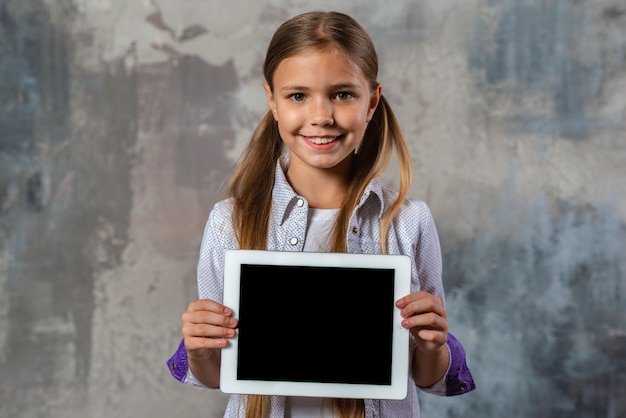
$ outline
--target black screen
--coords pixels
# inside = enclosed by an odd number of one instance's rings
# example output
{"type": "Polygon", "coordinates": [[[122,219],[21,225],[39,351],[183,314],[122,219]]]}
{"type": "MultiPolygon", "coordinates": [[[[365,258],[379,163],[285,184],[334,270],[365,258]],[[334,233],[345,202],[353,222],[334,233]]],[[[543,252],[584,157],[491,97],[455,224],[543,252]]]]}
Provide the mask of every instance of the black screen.
{"type": "Polygon", "coordinates": [[[394,300],[394,270],[388,269],[251,265],[241,266],[238,357],[237,379],[242,380],[258,380],[391,385],[392,335],[394,300]]]}

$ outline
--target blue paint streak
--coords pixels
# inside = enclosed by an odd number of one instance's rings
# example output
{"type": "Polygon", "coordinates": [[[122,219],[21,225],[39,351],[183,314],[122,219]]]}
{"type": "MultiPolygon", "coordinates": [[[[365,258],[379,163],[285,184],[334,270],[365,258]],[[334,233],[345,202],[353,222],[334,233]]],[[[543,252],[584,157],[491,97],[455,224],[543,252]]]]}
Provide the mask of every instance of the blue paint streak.
{"type": "MultiPolygon", "coordinates": [[[[492,85],[503,86],[501,94],[507,95],[514,103],[527,94],[545,94],[552,102],[556,115],[552,124],[561,136],[572,139],[587,139],[598,126],[598,119],[586,115],[586,104],[600,96],[606,75],[604,55],[616,45],[611,45],[597,28],[598,22],[592,21],[591,6],[585,3],[562,0],[531,2],[523,0],[491,1],[490,8],[496,12],[499,24],[492,40],[489,36],[489,23],[478,19],[475,39],[470,47],[468,59],[470,68],[484,72],[486,82],[492,85]],[[489,47],[495,43],[495,50],[489,47]]],[[[536,124],[529,124],[527,130],[534,133],[536,124]]],[[[530,119],[532,115],[523,115],[522,118],[530,119]]]]}

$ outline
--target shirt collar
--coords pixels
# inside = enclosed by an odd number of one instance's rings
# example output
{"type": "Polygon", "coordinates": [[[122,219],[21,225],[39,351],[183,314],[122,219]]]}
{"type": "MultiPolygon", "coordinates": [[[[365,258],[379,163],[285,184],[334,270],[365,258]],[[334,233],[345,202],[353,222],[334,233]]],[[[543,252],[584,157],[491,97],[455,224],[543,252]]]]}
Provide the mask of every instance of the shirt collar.
{"type": "Polygon", "coordinates": [[[371,205],[378,204],[378,217],[381,218],[384,212],[385,208],[385,201],[383,197],[383,188],[377,177],[369,183],[360,199],[357,209],[358,209],[366,205],[371,205]]]}

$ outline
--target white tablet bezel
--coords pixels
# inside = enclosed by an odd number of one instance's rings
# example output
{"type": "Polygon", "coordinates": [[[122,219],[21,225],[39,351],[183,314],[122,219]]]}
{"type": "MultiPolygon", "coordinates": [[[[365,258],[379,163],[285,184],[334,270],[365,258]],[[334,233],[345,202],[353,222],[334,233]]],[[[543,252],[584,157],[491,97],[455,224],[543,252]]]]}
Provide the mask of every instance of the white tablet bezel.
{"type": "MultiPolygon", "coordinates": [[[[373,399],[404,399],[407,395],[407,385],[409,361],[409,332],[401,326],[402,319],[399,309],[394,307],[393,315],[391,385],[299,382],[237,380],[238,336],[229,340],[229,344],[221,353],[220,389],[225,393],[296,396],[373,399]]],[[[401,255],[287,252],[248,250],[228,250],[225,256],[224,283],[224,305],[233,309],[233,317],[238,318],[240,298],[240,273],[242,264],[290,266],[394,269],[394,301],[410,293],[410,280],[411,274],[410,257],[401,255]]],[[[364,336],[363,344],[367,344],[367,336],[364,336]]]]}

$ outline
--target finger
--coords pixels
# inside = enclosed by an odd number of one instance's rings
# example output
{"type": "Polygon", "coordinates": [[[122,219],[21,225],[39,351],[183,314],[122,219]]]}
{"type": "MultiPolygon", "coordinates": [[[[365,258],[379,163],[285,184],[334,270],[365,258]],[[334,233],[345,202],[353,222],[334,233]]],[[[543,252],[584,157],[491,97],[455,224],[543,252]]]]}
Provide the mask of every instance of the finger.
{"type": "Polygon", "coordinates": [[[402,320],[401,324],[404,328],[411,329],[417,328],[418,329],[423,329],[447,332],[448,324],[447,320],[443,317],[435,313],[432,312],[416,315],[411,316],[402,320]]]}
{"type": "Polygon", "coordinates": [[[209,311],[229,316],[233,313],[231,309],[219,303],[209,299],[202,299],[193,301],[188,305],[187,312],[205,311],[209,311]]]}
{"type": "Polygon", "coordinates": [[[224,327],[207,324],[188,324],[184,326],[182,331],[184,338],[231,338],[235,336],[237,332],[233,329],[224,327]]]}
{"type": "Polygon", "coordinates": [[[220,326],[228,328],[236,328],[238,325],[238,320],[232,317],[208,311],[188,311],[183,314],[181,319],[184,327],[186,323],[187,324],[208,324],[220,326]]]}
{"type": "Polygon", "coordinates": [[[428,313],[434,313],[445,318],[447,316],[447,312],[444,306],[439,298],[433,296],[431,297],[420,297],[416,299],[404,306],[401,310],[401,317],[407,318],[411,316],[416,315],[428,313]]]}
{"type": "Polygon", "coordinates": [[[228,338],[212,338],[194,337],[184,338],[184,343],[185,347],[188,352],[196,352],[207,349],[218,349],[226,347],[228,344],[228,338]]]}
{"type": "Polygon", "coordinates": [[[418,338],[424,341],[428,342],[432,342],[438,344],[442,344],[446,342],[447,338],[447,333],[439,331],[430,330],[426,329],[421,329],[416,332],[418,338]]]}
{"type": "Polygon", "coordinates": [[[419,292],[414,292],[407,295],[397,301],[396,304],[397,307],[402,308],[413,302],[418,301],[424,299],[435,299],[441,303],[441,299],[433,294],[423,291],[417,291],[419,292]]]}

